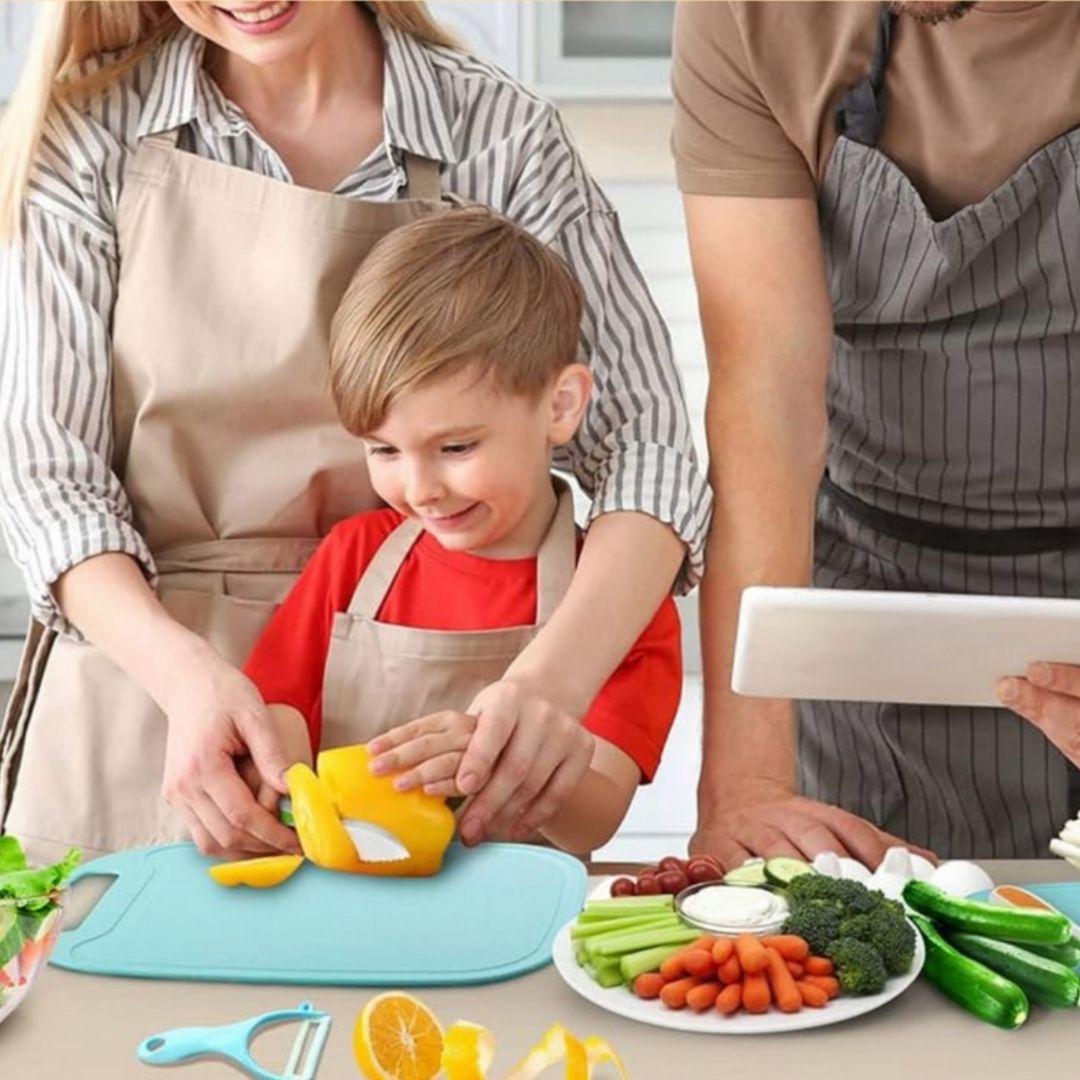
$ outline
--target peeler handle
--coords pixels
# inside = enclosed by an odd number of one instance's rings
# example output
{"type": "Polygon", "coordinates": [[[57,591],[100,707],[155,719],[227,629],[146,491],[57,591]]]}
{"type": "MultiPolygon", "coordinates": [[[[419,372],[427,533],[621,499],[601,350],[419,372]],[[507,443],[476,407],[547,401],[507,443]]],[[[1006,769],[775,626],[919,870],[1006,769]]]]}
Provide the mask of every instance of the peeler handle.
{"type": "Polygon", "coordinates": [[[141,1043],[136,1054],[142,1063],[154,1066],[164,1066],[185,1063],[207,1056],[224,1057],[245,1070],[257,1080],[281,1080],[281,1074],[268,1072],[256,1063],[251,1056],[249,1048],[251,1039],[256,1032],[264,1027],[291,1020],[311,1020],[326,1015],[315,1011],[311,1003],[303,1002],[298,1009],[281,1010],[231,1024],[209,1027],[189,1027],[172,1029],[150,1036],[141,1043]]]}

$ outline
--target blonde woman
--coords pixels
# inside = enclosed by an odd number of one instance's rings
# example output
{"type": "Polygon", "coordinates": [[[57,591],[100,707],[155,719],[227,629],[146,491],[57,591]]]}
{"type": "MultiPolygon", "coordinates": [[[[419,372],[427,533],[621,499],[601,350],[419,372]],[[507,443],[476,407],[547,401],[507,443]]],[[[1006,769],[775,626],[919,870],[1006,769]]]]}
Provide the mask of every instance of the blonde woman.
{"type": "Polygon", "coordinates": [[[685,584],[698,577],[709,504],[666,334],[603,196],[585,172],[553,109],[490,66],[459,50],[418,3],[170,3],[50,3],[0,144],[0,218],[7,240],[0,297],[4,453],[0,457],[0,521],[32,596],[35,622],[3,732],[0,795],[5,824],[39,857],[76,842],[89,854],[190,835],[205,853],[248,854],[290,849],[296,842],[272,813],[286,754],[261,698],[237,667],[318,541],[337,521],[376,502],[360,468],[362,449],[338,424],[326,380],[326,342],[330,317],[353,269],[380,236],[453,200],[486,204],[512,218],[567,257],[587,295],[581,356],[592,368],[598,392],[577,438],[557,460],[593,495],[592,522],[574,582],[550,622],[502,679],[477,695],[478,735],[457,776],[461,791],[478,794],[461,828],[467,843],[514,825],[535,828],[589,764],[584,756],[552,776],[536,748],[506,736],[522,714],[579,718],[651,617],[681,568],[685,584]]]}

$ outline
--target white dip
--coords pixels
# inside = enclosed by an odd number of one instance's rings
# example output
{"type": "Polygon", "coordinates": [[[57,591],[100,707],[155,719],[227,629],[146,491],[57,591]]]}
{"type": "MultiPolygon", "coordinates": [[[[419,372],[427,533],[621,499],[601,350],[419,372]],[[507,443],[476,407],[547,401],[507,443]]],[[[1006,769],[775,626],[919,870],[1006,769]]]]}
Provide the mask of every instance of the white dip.
{"type": "Polygon", "coordinates": [[[752,929],[764,926],[771,926],[784,919],[789,913],[788,905],[782,897],[767,890],[749,887],[716,885],[702,889],[686,898],[681,905],[682,911],[691,918],[700,922],[726,927],[752,929]]]}

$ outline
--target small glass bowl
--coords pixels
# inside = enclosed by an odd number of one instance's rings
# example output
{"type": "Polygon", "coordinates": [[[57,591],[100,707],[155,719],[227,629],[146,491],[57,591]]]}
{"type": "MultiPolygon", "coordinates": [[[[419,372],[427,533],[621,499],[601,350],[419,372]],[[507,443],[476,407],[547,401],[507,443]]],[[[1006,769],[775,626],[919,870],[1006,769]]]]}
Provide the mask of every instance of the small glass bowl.
{"type": "Polygon", "coordinates": [[[727,925],[709,922],[690,915],[684,909],[685,900],[701,890],[724,884],[717,881],[711,881],[691,885],[679,892],[674,899],[675,910],[681,919],[689,925],[708,933],[731,937],[746,933],[759,936],[779,933],[788,917],[789,912],[784,913],[771,922],[752,927],[727,925]]]}
{"type": "Polygon", "coordinates": [[[0,967],[0,1023],[18,1007],[27,996],[35,978],[48,962],[61,929],[64,890],[46,897],[30,898],[31,902],[35,900],[50,900],[55,906],[40,922],[25,915],[26,899],[0,898],[0,958],[8,957],[0,967]],[[34,938],[26,938],[27,931],[34,932],[34,938]]]}

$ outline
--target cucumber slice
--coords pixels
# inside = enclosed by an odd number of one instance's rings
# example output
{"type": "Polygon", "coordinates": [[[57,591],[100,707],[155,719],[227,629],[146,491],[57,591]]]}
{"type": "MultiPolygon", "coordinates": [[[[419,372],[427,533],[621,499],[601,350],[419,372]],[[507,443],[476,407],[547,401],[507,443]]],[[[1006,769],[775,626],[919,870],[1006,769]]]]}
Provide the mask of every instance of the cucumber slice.
{"type": "Polygon", "coordinates": [[[769,884],[765,874],[765,862],[756,862],[746,864],[728,871],[723,877],[723,884],[732,886],[753,887],[758,887],[769,884]]]}
{"type": "Polygon", "coordinates": [[[808,873],[816,873],[812,866],[801,860],[791,857],[775,857],[767,860],[763,868],[765,877],[769,883],[781,887],[787,887],[795,878],[808,873]]]}

